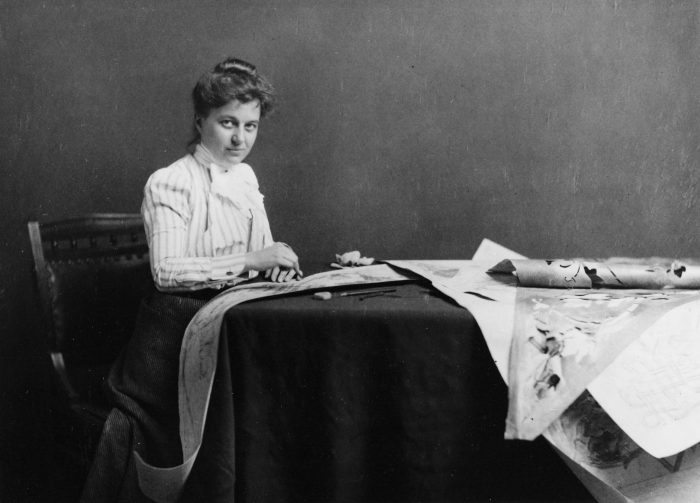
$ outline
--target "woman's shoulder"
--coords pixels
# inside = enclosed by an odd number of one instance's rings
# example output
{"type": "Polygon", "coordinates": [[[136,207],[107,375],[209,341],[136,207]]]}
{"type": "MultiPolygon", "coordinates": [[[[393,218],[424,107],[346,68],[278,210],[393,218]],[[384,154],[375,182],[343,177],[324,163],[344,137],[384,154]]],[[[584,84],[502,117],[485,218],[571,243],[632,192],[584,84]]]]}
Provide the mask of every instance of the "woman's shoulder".
{"type": "Polygon", "coordinates": [[[167,185],[165,186],[187,187],[191,185],[193,179],[197,177],[199,165],[189,153],[166,167],[161,168],[152,173],[149,178],[147,183],[147,187],[152,186],[158,186],[167,185]]]}

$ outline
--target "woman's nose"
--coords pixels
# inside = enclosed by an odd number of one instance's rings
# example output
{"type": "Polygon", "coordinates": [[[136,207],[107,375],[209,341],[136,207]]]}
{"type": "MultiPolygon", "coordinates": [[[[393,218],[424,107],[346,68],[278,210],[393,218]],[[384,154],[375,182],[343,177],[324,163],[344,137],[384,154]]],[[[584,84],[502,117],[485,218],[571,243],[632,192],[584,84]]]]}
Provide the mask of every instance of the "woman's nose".
{"type": "Polygon", "coordinates": [[[240,131],[234,131],[231,136],[231,140],[232,144],[237,145],[239,145],[240,144],[242,140],[241,136],[240,131]]]}

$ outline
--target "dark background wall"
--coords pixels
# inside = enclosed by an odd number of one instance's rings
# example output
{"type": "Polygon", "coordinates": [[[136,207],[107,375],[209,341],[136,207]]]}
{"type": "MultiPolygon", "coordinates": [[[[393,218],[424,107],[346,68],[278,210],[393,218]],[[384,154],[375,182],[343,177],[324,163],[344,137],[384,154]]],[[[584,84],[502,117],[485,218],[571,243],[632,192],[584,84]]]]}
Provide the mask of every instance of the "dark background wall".
{"type": "Polygon", "coordinates": [[[138,212],[144,183],[150,173],[180,157],[189,138],[191,111],[188,94],[200,73],[230,54],[253,61],[276,85],[281,102],[275,114],[264,121],[256,148],[249,160],[257,171],[276,237],[293,245],[304,261],[330,260],[336,252],[356,249],[378,258],[469,258],[482,238],[488,237],[529,256],[698,256],[699,234],[696,229],[700,176],[698,4],[693,1],[509,1],[505,0],[453,1],[394,0],[341,2],[301,1],[0,1],[0,212],[0,281],[2,416],[3,453],[17,453],[11,464],[23,474],[37,446],[26,436],[27,410],[43,400],[46,361],[36,331],[26,220],[60,218],[93,211],[138,212]]]}

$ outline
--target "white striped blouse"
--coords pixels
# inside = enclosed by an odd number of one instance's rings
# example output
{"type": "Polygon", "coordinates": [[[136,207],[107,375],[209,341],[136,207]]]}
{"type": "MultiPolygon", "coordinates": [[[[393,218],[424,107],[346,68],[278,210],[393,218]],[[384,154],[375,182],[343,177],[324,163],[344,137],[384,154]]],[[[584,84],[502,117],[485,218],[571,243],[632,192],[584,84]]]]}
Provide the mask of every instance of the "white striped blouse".
{"type": "Polygon", "coordinates": [[[161,291],[187,291],[208,288],[222,288],[256,276],[256,270],[241,277],[245,263],[244,254],[273,245],[269,224],[255,174],[249,165],[241,163],[228,170],[213,164],[207,165],[195,150],[195,156],[187,155],[166,168],[160,169],[151,175],[144,189],[144,197],[141,209],[150,251],[151,270],[157,289],[161,291]]]}

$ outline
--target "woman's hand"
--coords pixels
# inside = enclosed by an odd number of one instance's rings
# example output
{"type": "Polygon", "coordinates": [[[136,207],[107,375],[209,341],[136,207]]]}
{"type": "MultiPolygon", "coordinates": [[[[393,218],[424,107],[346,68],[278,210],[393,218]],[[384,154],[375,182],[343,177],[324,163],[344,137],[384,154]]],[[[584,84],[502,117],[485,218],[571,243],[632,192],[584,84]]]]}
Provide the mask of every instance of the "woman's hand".
{"type": "Polygon", "coordinates": [[[296,276],[300,278],[304,276],[299,267],[298,257],[288,245],[279,242],[258,251],[252,252],[246,255],[246,270],[266,271],[266,277],[278,282],[287,281],[292,279],[296,276]]]}
{"type": "Polygon", "coordinates": [[[277,266],[269,270],[265,271],[265,278],[270,280],[274,282],[286,282],[291,281],[297,277],[297,279],[301,279],[301,275],[298,275],[296,270],[294,269],[281,268],[277,266]]]}

